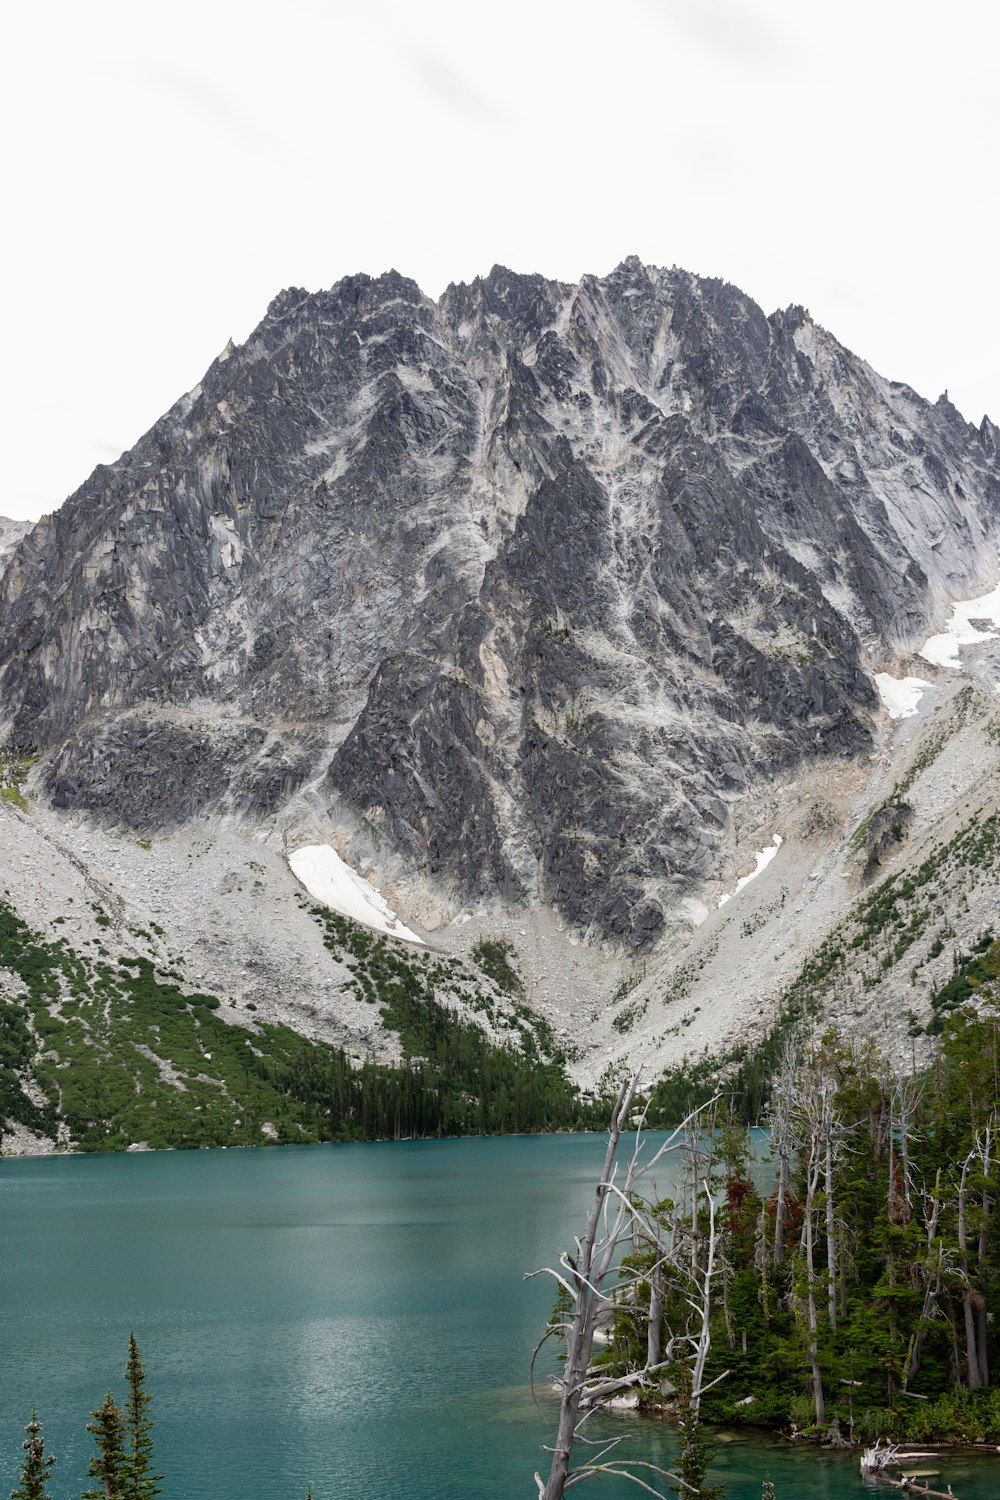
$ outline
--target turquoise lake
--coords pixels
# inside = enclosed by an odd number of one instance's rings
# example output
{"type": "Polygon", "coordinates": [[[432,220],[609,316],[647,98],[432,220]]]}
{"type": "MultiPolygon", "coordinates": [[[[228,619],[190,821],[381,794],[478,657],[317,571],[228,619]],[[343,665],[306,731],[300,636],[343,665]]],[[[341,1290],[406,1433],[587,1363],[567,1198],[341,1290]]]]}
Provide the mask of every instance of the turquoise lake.
{"type": "MultiPolygon", "coordinates": [[[[554,1431],[555,1409],[542,1380],[537,1407],[527,1386],[531,1353],[553,1301],[550,1279],[523,1280],[523,1273],[554,1261],[582,1224],[603,1154],[601,1137],[582,1135],[0,1161],[0,1495],[18,1483],[22,1429],[35,1405],[58,1463],[49,1485],[55,1500],[79,1496],[92,1447],[84,1425],[109,1388],[121,1395],[128,1333],[135,1329],[147,1366],[164,1500],[303,1500],[310,1483],[316,1500],[464,1500],[536,1496],[532,1476],[554,1431]]],[[[857,1460],[724,1433],[713,1477],[726,1482],[727,1500],[759,1500],[761,1478],[773,1479],[779,1500],[830,1500],[873,1493],[858,1477],[857,1460]]],[[[941,1465],[960,1500],[994,1500],[1000,1493],[1000,1459],[949,1457],[941,1465]]],[[[670,1429],[652,1420],[602,1418],[601,1432],[627,1432],[630,1455],[669,1461],[670,1429]]],[[[575,1493],[620,1500],[643,1492],[623,1481],[594,1480],[575,1493]]]]}

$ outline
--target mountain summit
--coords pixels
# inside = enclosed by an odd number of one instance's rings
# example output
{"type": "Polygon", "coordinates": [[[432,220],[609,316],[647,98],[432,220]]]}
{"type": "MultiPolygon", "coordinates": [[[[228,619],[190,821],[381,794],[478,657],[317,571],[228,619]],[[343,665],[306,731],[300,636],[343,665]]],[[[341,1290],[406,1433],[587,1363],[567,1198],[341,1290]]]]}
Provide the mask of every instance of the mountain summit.
{"type": "Polygon", "coordinates": [[[569,926],[639,949],[654,942],[685,896],[713,873],[734,803],[808,760],[862,755],[873,741],[874,669],[925,640],[951,603],[995,581],[1000,490],[997,429],[987,420],[977,432],[944,397],[933,404],[874,372],[796,307],[768,316],[734,286],[630,260],[573,286],[500,268],[433,301],[402,275],[351,276],[325,292],[282,291],[245,345],[228,347],[203,378],[116,465],[100,467],[68,501],[21,540],[0,579],[0,741],[45,755],[42,783],[53,804],[120,828],[167,829],[206,815],[294,846],[335,831],[360,863],[418,891],[420,909],[452,915],[477,902],[552,906],[569,926]]]}

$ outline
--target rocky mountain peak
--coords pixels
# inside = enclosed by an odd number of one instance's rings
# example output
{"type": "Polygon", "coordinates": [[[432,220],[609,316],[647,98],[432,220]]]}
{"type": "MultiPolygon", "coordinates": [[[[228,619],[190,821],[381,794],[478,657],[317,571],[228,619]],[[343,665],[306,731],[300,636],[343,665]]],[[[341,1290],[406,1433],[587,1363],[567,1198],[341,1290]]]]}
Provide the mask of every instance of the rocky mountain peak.
{"type": "Polygon", "coordinates": [[[282,291],[245,345],[227,349],[198,383],[115,465],[100,468],[17,552],[0,582],[0,732],[15,745],[45,750],[44,783],[55,806],[143,830],[205,816],[238,822],[281,841],[335,828],[374,870],[390,870],[451,912],[475,902],[547,903],[576,928],[639,946],[657,939],[670,912],[710,873],[734,806],[746,792],[808,759],[864,755],[877,705],[871,667],[925,637],[949,601],[994,578],[1000,485],[995,427],[969,428],[945,399],[934,405],[878,375],[796,307],[769,317],[736,287],[627,258],[611,274],[571,285],[501,268],[432,300],[398,272],[347,277],[326,292],[282,291]]]}

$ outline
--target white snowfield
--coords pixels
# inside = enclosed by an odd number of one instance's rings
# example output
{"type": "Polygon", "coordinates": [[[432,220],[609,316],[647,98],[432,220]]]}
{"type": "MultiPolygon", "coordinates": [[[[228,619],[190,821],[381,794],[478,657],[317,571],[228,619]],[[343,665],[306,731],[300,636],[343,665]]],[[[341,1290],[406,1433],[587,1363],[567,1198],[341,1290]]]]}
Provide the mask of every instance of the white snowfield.
{"type": "Polygon", "coordinates": [[[915,716],[924,690],[930,685],[925,680],[915,677],[896,679],[885,673],[877,673],[874,678],[881,700],[891,719],[899,719],[915,716]]]}
{"type": "Polygon", "coordinates": [[[288,862],[293,874],[315,899],[340,914],[375,930],[423,946],[423,940],[401,923],[377,890],[342,860],[330,844],[301,847],[289,855],[288,862]]]}
{"type": "Polygon", "coordinates": [[[961,662],[958,654],[960,647],[997,637],[998,631],[979,629],[971,623],[973,619],[988,620],[1000,628],[1000,585],[991,592],[978,598],[954,604],[950,623],[945,631],[930,638],[918,654],[935,665],[956,670],[961,670],[961,662]]]}
{"type": "Polygon", "coordinates": [[[739,879],[733,892],[721,894],[718,903],[719,908],[726,904],[765,869],[775,857],[783,842],[782,835],[774,834],[771,846],[755,854],[756,865],[753,871],[739,879]]]}
{"type": "MultiPolygon", "coordinates": [[[[956,603],[946,630],[929,638],[919,652],[919,656],[937,666],[958,671],[962,669],[959,652],[962,647],[998,637],[1000,633],[1000,584],[993,591],[977,598],[956,603]],[[998,630],[983,630],[972,624],[973,620],[989,620],[998,630]]],[[[920,678],[912,677],[897,679],[886,673],[877,673],[874,680],[882,702],[892,720],[916,716],[921,696],[929,684],[920,678]]]]}

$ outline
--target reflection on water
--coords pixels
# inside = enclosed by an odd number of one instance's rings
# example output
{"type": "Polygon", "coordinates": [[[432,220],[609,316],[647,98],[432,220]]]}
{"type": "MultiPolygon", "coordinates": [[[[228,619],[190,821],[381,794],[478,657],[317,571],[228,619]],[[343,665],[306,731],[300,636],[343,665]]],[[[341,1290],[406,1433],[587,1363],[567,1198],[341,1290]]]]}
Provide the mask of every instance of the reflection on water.
{"type": "MultiPolygon", "coordinates": [[[[522,1275],[554,1259],[579,1228],[604,1150],[599,1136],[548,1137],[0,1162],[0,1495],[13,1487],[19,1471],[21,1430],[35,1404],[59,1463],[50,1484],[54,1500],[76,1500],[91,1452],[84,1423],[110,1385],[119,1391],[129,1329],[136,1329],[150,1373],[165,1500],[302,1500],[310,1482],[317,1500],[491,1500],[535,1495],[532,1473],[547,1463],[543,1448],[555,1430],[555,1404],[542,1379],[534,1401],[527,1382],[531,1354],[552,1302],[551,1282],[522,1275]]],[[[762,1477],[772,1478],[779,1500],[834,1500],[866,1493],[855,1460],[726,1432],[720,1435],[717,1474],[727,1484],[727,1500],[759,1500],[762,1477]]],[[[591,1427],[595,1439],[627,1432],[630,1454],[667,1465],[672,1454],[670,1429],[656,1420],[596,1416],[591,1427]]],[[[946,1476],[962,1500],[992,1500],[1000,1491],[998,1462],[947,1458],[946,1476]]],[[[602,1481],[588,1492],[615,1500],[642,1492],[622,1481],[602,1481]]]]}

